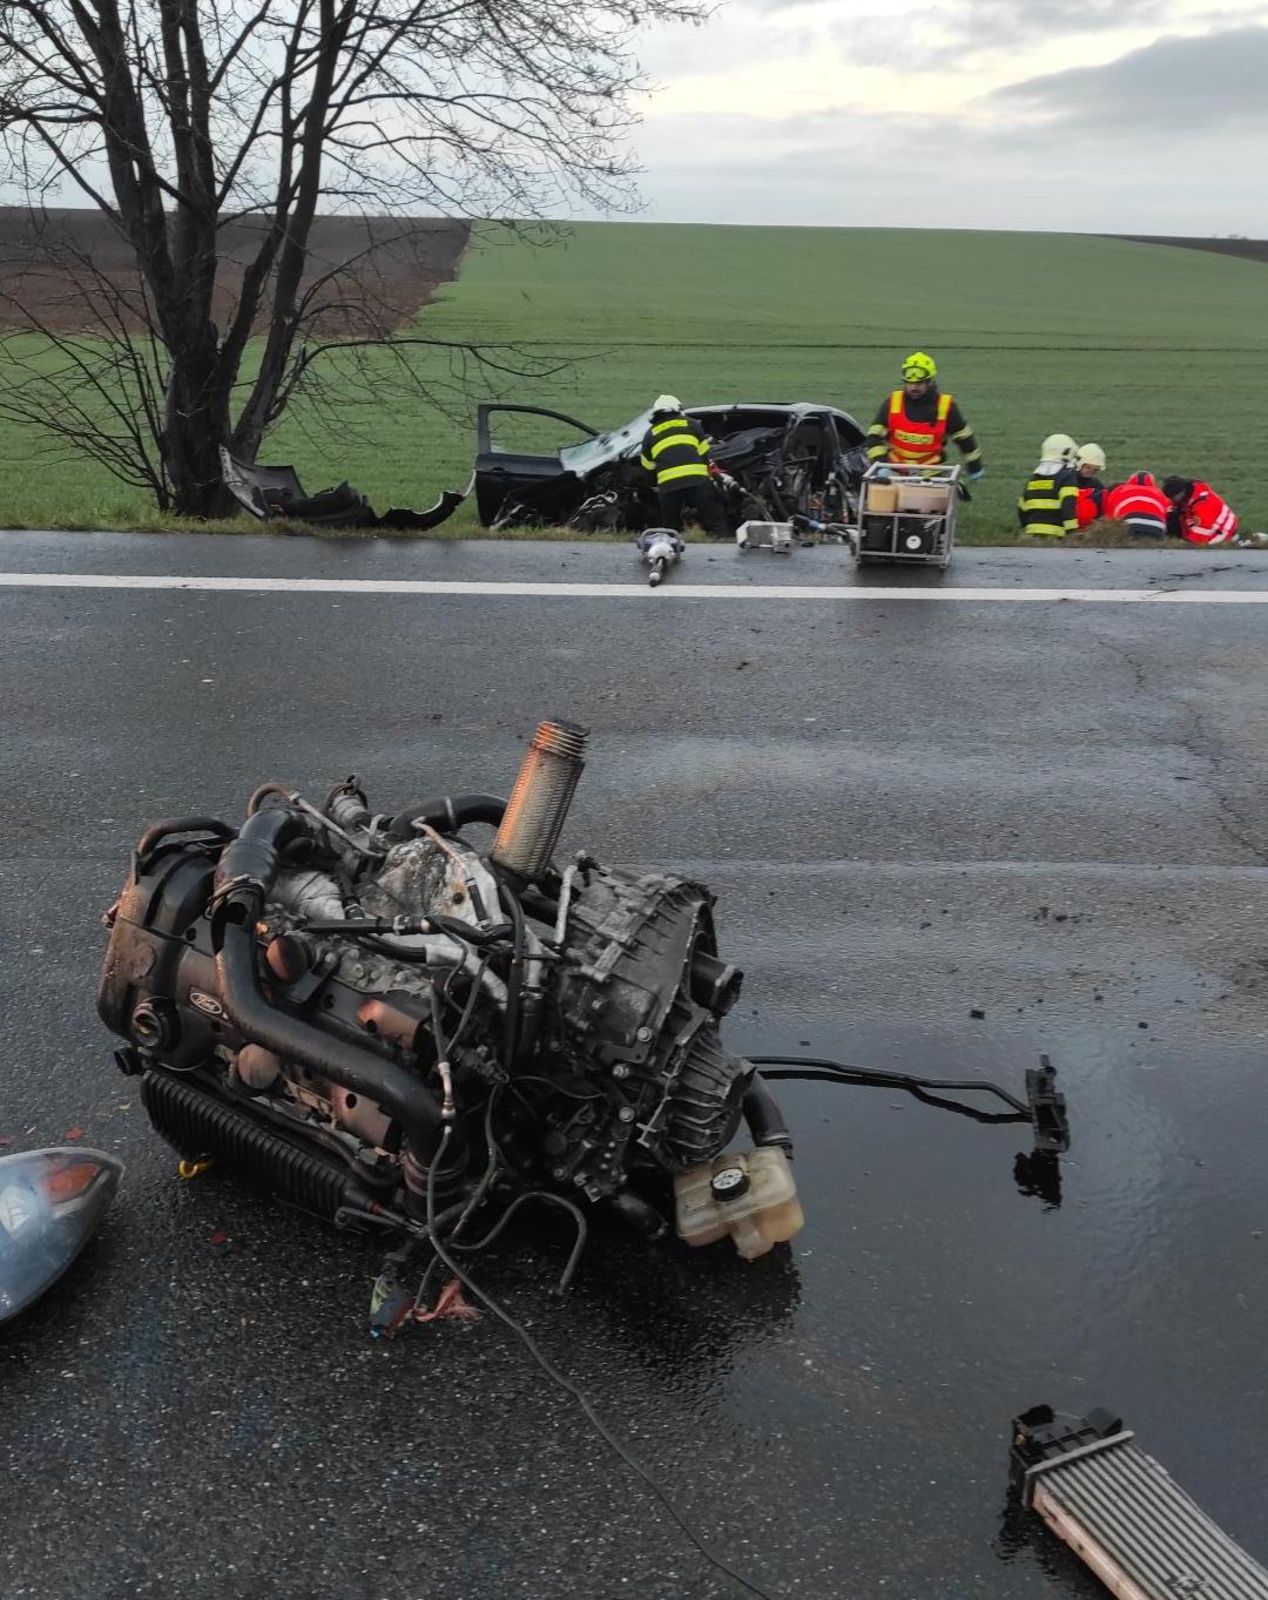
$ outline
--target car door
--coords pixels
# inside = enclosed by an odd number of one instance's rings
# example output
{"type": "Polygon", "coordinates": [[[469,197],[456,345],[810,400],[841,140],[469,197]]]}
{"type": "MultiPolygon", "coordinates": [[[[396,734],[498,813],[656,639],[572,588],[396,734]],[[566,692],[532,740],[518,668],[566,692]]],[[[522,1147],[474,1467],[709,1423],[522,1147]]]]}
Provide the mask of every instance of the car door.
{"type": "Polygon", "coordinates": [[[511,404],[483,404],[477,408],[477,451],[475,463],[475,490],[481,524],[489,526],[513,504],[521,503],[532,517],[547,520],[566,517],[574,510],[580,493],[577,477],[561,461],[560,449],[596,437],[596,430],[570,416],[546,408],[511,404]]]}

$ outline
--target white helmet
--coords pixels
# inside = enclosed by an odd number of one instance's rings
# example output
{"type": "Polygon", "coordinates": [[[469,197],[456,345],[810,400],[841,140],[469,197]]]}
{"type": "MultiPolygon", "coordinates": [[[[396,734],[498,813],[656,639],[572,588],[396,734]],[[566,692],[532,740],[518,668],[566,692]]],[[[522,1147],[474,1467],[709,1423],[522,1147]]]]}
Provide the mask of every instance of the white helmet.
{"type": "Polygon", "coordinates": [[[1078,466],[1090,466],[1096,471],[1102,471],[1106,468],[1107,462],[1106,455],[1102,447],[1095,443],[1088,443],[1081,446],[1078,451],[1076,460],[1078,466]]]}
{"type": "Polygon", "coordinates": [[[662,394],[657,398],[652,407],[653,413],[679,413],[682,409],[681,402],[677,397],[671,394],[662,394]]]}
{"type": "Polygon", "coordinates": [[[1058,433],[1047,437],[1041,446],[1040,459],[1046,461],[1059,460],[1067,464],[1073,463],[1078,451],[1078,446],[1075,440],[1069,435],[1058,433]]]}

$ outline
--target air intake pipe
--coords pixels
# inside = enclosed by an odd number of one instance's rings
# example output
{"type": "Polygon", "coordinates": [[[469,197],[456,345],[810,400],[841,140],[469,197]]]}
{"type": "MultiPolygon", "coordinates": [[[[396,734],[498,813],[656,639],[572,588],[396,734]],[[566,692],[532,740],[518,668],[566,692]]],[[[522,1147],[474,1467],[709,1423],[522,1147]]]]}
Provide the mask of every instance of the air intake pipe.
{"type": "Polygon", "coordinates": [[[388,824],[388,838],[393,844],[416,838],[415,824],[420,822],[453,834],[468,824],[478,822],[497,826],[502,822],[508,803],[500,797],[477,793],[442,797],[412,805],[395,815],[388,824]]]}
{"type": "Polygon", "coordinates": [[[409,1146],[419,1161],[426,1164],[438,1146],[442,1126],[441,1109],[428,1089],[406,1068],[355,1046],[271,1005],[261,992],[257,970],[254,927],[229,920],[221,929],[221,946],[215,960],[221,1002],[228,1018],[247,1040],[279,1056],[308,1067],[319,1076],[372,1101],[403,1126],[409,1146]]]}
{"type": "Polygon", "coordinates": [[[521,881],[538,882],[547,872],[582,772],[589,730],[575,724],[554,719],[541,722],[527,751],[490,854],[492,862],[521,881]]]}

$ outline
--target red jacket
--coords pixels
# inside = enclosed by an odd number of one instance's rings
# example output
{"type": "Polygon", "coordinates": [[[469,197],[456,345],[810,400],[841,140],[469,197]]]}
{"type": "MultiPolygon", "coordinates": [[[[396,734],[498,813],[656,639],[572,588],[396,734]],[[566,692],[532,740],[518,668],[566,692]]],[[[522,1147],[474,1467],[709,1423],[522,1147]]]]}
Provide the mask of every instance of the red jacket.
{"type": "Polygon", "coordinates": [[[1140,531],[1160,538],[1165,536],[1170,503],[1149,472],[1139,472],[1122,484],[1116,485],[1106,493],[1104,505],[1106,516],[1137,526],[1140,531]]]}
{"type": "Polygon", "coordinates": [[[1190,497],[1180,509],[1181,535],[1188,541],[1203,545],[1229,542],[1235,537],[1238,527],[1238,517],[1224,499],[1203,482],[1195,482],[1190,497]]]}
{"type": "Polygon", "coordinates": [[[1102,485],[1096,483],[1079,487],[1076,508],[1078,525],[1081,529],[1106,514],[1105,505],[1106,493],[1102,485]]]}

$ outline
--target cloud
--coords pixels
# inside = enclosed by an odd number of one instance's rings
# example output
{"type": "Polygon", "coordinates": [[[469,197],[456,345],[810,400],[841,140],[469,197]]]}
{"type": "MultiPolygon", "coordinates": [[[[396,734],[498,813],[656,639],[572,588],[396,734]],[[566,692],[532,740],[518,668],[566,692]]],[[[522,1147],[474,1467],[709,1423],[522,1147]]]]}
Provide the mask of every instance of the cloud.
{"type": "MultiPolygon", "coordinates": [[[[1212,119],[1149,117],[1125,110],[1111,139],[1100,116],[1063,108],[1070,96],[1058,97],[1059,117],[1051,110],[1052,80],[1037,79],[1012,87],[1015,95],[1031,96],[1025,116],[999,95],[989,96],[969,114],[874,113],[845,108],[773,118],[739,114],[680,114],[647,124],[640,142],[646,170],[641,186],[653,220],[1006,229],[1026,226],[1084,232],[1268,234],[1262,184],[1263,140],[1230,138],[1212,119]]],[[[1100,108],[1112,88],[1090,71],[1094,84],[1078,105],[1100,108]]]]}
{"type": "Polygon", "coordinates": [[[1126,32],[1163,24],[1185,8],[1175,0],[1068,0],[1064,5],[1053,5],[1050,0],[947,0],[946,4],[899,12],[872,12],[839,21],[834,31],[847,61],[863,66],[902,64],[916,70],[957,67],[965,60],[1011,53],[1056,39],[1126,32]]]}
{"type": "Polygon", "coordinates": [[[1071,0],[1056,6],[1049,0],[947,0],[941,5],[917,4],[910,9],[855,10],[848,0],[822,5],[816,15],[831,14],[832,31],[845,62],[856,67],[902,66],[910,70],[958,70],[967,62],[996,61],[1042,49],[1071,53],[1082,40],[1099,55],[1116,36],[1123,47],[1138,44],[1142,36],[1170,31],[1192,33],[1234,30],[1268,20],[1268,0],[1241,0],[1240,5],[1206,9],[1192,0],[1071,0]]]}
{"type": "Polygon", "coordinates": [[[1075,231],[1268,234],[1268,203],[1261,173],[1268,162],[1268,0],[1071,0],[1063,9],[1033,0],[963,0],[897,0],[882,19],[879,0],[806,0],[798,8],[768,0],[733,0],[685,50],[677,39],[656,62],[671,83],[650,105],[637,141],[650,217],[668,220],[992,227],[1040,226],[1075,231]],[[918,188],[921,197],[918,218],[903,195],[918,188]]]}
{"type": "Polygon", "coordinates": [[[1050,0],[977,0],[950,11],[948,25],[952,35],[973,49],[1006,49],[1038,39],[1133,29],[1163,22],[1179,9],[1171,0],[1068,0],[1055,6],[1050,0]]]}
{"type": "Polygon", "coordinates": [[[1107,64],[1084,69],[1076,67],[1003,86],[984,97],[983,103],[1001,114],[1039,118],[1051,123],[1115,128],[1129,134],[1134,130],[1192,131],[1239,127],[1268,129],[1268,28],[1254,27],[1192,38],[1165,38],[1107,64]]]}

